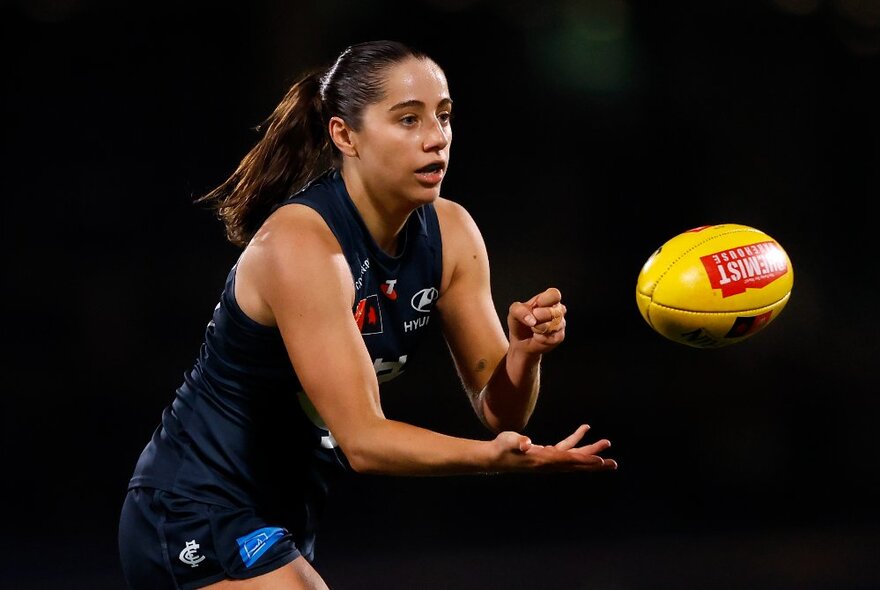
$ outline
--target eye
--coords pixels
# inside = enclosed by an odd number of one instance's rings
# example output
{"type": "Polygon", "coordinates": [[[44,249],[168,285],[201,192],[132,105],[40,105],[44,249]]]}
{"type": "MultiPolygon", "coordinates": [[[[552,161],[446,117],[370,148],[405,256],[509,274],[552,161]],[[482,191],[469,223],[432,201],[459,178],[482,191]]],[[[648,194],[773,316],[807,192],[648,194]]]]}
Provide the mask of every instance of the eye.
{"type": "Polygon", "coordinates": [[[416,124],[418,120],[415,115],[407,115],[400,119],[401,123],[406,126],[412,126],[416,124]]]}
{"type": "Polygon", "coordinates": [[[438,114],[437,117],[440,122],[445,125],[449,124],[453,117],[452,113],[448,111],[445,111],[438,114]]]}

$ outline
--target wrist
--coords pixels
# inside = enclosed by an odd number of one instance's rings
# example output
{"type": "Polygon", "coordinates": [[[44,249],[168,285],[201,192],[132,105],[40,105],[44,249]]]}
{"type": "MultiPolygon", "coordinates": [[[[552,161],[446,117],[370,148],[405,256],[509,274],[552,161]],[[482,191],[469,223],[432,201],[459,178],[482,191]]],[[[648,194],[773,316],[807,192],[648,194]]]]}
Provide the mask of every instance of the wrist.
{"type": "Polygon", "coordinates": [[[508,363],[514,363],[523,365],[525,367],[533,367],[539,365],[542,358],[542,353],[529,350],[527,346],[514,342],[509,345],[506,359],[508,363]]]}
{"type": "Polygon", "coordinates": [[[475,456],[479,470],[483,473],[493,473],[498,471],[498,458],[494,440],[487,441],[481,441],[479,449],[475,456]]]}

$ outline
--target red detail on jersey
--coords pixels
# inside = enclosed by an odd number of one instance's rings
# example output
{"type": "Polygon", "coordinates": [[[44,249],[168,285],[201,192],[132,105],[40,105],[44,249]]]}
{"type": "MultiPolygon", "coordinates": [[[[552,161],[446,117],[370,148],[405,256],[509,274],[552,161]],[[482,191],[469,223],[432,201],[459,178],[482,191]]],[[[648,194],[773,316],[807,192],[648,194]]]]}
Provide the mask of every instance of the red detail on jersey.
{"type": "Polygon", "coordinates": [[[363,331],[363,327],[364,313],[366,307],[367,299],[361,299],[357,304],[354,313],[354,318],[358,327],[359,331],[363,331]]]}
{"type": "Polygon", "coordinates": [[[373,294],[359,301],[354,308],[353,315],[356,323],[360,332],[364,335],[382,333],[381,311],[379,308],[378,294],[373,294]]]}
{"type": "Polygon", "coordinates": [[[745,292],[747,288],[759,289],[771,283],[788,272],[788,267],[784,253],[775,241],[765,241],[756,243],[729,248],[700,258],[704,266],[713,289],[720,289],[723,298],[745,292]]]}
{"type": "Polygon", "coordinates": [[[391,281],[386,281],[384,284],[380,285],[380,289],[388,298],[392,300],[396,300],[398,295],[396,290],[394,290],[394,286],[397,280],[393,280],[391,281]]]}

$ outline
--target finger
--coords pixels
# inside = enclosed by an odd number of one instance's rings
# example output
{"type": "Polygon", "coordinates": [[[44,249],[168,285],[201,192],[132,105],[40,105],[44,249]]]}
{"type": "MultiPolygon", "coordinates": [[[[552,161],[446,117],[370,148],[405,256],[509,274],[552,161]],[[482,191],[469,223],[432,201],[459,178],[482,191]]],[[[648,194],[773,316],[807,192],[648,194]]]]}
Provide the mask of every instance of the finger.
{"type": "Polygon", "coordinates": [[[498,434],[495,440],[500,445],[500,449],[506,453],[525,453],[533,447],[531,440],[528,436],[512,431],[505,431],[498,434]]]}
{"type": "Polygon", "coordinates": [[[550,337],[555,334],[562,332],[566,325],[566,320],[563,318],[558,318],[548,322],[538,324],[532,327],[533,333],[543,335],[550,337]]]}
{"type": "Polygon", "coordinates": [[[531,312],[539,323],[548,322],[558,319],[564,316],[567,311],[567,307],[561,303],[557,303],[553,305],[541,307],[541,306],[531,306],[531,312]]]}
{"type": "Polygon", "coordinates": [[[589,425],[583,424],[576,429],[573,433],[555,445],[556,448],[562,450],[568,450],[574,447],[579,442],[590,427],[589,425]]]}
{"type": "Polygon", "coordinates": [[[573,448],[571,452],[576,452],[580,454],[591,455],[597,455],[611,447],[611,442],[605,438],[594,443],[584,445],[580,447],[573,448]]]}
{"type": "Polygon", "coordinates": [[[616,461],[611,459],[604,459],[603,464],[593,465],[591,466],[590,471],[612,471],[617,469],[618,465],[616,461]]]}
{"type": "Polygon", "coordinates": [[[561,450],[551,446],[543,447],[539,445],[533,445],[528,454],[534,456],[539,462],[534,468],[543,471],[600,471],[617,469],[617,462],[612,459],[607,459],[595,454],[582,454],[579,449],[561,450]]]}
{"type": "Polygon", "coordinates": [[[567,309],[565,305],[560,302],[548,307],[533,307],[531,311],[532,315],[536,318],[537,322],[533,329],[533,333],[540,334],[546,334],[564,329],[565,323],[565,316],[567,309]]]}
{"type": "Polygon", "coordinates": [[[618,468],[618,464],[616,460],[612,459],[599,457],[594,455],[584,458],[580,463],[584,470],[595,471],[606,471],[615,470],[618,468]]]}
{"type": "Polygon", "coordinates": [[[528,301],[534,307],[548,307],[560,302],[561,300],[561,292],[556,287],[550,287],[528,301]]]}
{"type": "Polygon", "coordinates": [[[538,322],[537,318],[534,316],[532,306],[528,304],[520,302],[515,302],[510,305],[508,312],[509,316],[517,321],[530,327],[534,327],[538,322]]]}

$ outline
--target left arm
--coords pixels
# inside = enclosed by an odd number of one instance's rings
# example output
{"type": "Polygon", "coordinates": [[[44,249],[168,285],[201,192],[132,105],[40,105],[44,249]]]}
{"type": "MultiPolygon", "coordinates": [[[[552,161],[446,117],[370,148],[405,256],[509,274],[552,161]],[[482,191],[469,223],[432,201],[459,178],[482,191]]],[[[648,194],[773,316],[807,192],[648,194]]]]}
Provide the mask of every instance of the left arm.
{"type": "Polygon", "coordinates": [[[565,309],[558,289],[551,288],[523,302],[515,302],[509,307],[507,319],[509,338],[505,335],[491,296],[489,263],[484,241],[474,221],[461,206],[443,198],[435,202],[443,236],[443,274],[437,308],[441,316],[444,334],[465,389],[477,414],[488,428],[496,433],[506,430],[519,431],[526,425],[534,409],[538,397],[540,380],[540,362],[543,354],[553,349],[564,339],[565,309]]]}

